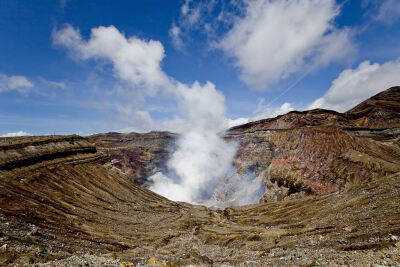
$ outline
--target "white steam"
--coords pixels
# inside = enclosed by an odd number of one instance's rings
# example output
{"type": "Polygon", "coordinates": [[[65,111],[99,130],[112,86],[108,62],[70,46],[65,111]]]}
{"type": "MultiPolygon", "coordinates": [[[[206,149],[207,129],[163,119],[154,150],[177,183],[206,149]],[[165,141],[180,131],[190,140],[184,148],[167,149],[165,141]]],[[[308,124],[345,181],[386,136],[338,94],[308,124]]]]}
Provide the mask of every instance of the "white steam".
{"type": "Polygon", "coordinates": [[[260,176],[256,177],[251,173],[240,175],[234,171],[233,171],[223,179],[219,179],[219,184],[214,189],[211,198],[201,203],[205,205],[211,207],[223,208],[229,206],[237,206],[250,204],[257,203],[262,196],[264,192],[265,187],[264,182],[260,176]]]}
{"type": "Polygon", "coordinates": [[[196,82],[190,87],[180,84],[177,91],[179,104],[182,114],[186,114],[187,129],[181,136],[177,142],[177,148],[168,163],[169,172],[165,174],[159,172],[148,178],[153,183],[149,189],[174,201],[184,201],[194,203],[202,203],[209,206],[223,207],[230,204],[241,205],[257,202],[260,196],[258,192],[263,188],[262,181],[250,176],[241,177],[236,172],[233,165],[233,161],[236,151],[236,144],[227,142],[218,134],[227,127],[227,120],[225,116],[225,99],[221,92],[217,91],[212,83],[208,82],[203,86],[196,82]]]}
{"type": "Polygon", "coordinates": [[[149,178],[154,184],[149,188],[153,191],[175,201],[199,202],[210,197],[212,193],[210,191],[220,178],[227,174],[231,170],[233,160],[236,150],[235,145],[226,142],[217,134],[221,131],[226,128],[226,120],[224,115],[226,110],[225,105],[225,99],[221,92],[217,91],[212,83],[208,82],[203,86],[196,82],[191,88],[181,84],[178,86],[177,95],[181,112],[186,115],[186,121],[187,129],[181,136],[177,142],[177,149],[173,154],[168,163],[169,173],[166,175],[161,173],[157,173],[149,178]]]}
{"type": "Polygon", "coordinates": [[[149,178],[154,183],[149,189],[172,200],[177,201],[184,201],[193,203],[197,203],[209,199],[213,193],[212,189],[216,186],[220,179],[226,175],[232,167],[232,162],[235,151],[235,147],[225,142],[214,131],[213,133],[207,129],[203,132],[191,131],[182,135],[178,142],[178,147],[167,164],[170,171],[167,176],[161,173],[157,173],[149,178]]]}

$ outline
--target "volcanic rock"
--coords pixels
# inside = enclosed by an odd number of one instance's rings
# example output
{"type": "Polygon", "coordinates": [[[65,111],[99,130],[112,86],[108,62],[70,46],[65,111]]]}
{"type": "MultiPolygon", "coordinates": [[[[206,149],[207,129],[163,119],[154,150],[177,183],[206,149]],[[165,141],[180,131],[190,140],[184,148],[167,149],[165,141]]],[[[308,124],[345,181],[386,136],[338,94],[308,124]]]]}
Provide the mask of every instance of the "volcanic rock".
{"type": "Polygon", "coordinates": [[[226,139],[239,142],[239,147],[235,161],[236,168],[243,173],[252,172],[257,176],[262,175],[266,182],[266,192],[261,200],[266,202],[271,201],[281,200],[300,192],[316,195],[334,192],[357,184],[369,182],[380,177],[386,176],[400,171],[400,87],[393,87],[367,100],[345,113],[341,113],[320,109],[302,112],[290,112],[272,119],[261,120],[230,128],[226,135],[226,139]]]}
{"type": "Polygon", "coordinates": [[[127,176],[130,181],[140,184],[144,184],[147,182],[146,178],[155,173],[166,169],[166,163],[172,151],[177,135],[169,132],[151,132],[145,134],[131,133],[127,134],[115,133],[110,133],[93,135],[89,137],[90,142],[94,143],[98,151],[100,151],[107,155],[111,160],[112,165],[122,171],[127,176]]]}

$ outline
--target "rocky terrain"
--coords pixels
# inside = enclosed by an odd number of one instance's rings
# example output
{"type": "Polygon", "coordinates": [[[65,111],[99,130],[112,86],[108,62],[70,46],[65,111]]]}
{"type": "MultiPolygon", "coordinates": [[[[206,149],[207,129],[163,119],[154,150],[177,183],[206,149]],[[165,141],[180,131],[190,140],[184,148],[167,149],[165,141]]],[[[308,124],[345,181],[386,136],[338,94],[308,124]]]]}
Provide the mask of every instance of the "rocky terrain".
{"type": "Polygon", "coordinates": [[[130,181],[140,184],[145,184],[147,177],[166,168],[166,163],[172,151],[177,135],[169,132],[151,132],[145,134],[131,133],[127,134],[117,133],[109,133],[93,135],[89,137],[89,141],[94,144],[98,150],[106,154],[110,159],[112,164],[126,175],[130,181]]]}
{"type": "MultiPolygon", "coordinates": [[[[393,87],[376,95],[344,113],[319,109],[301,112],[295,111],[273,118],[252,122],[229,129],[225,135],[225,140],[238,143],[239,147],[234,164],[239,173],[248,173],[255,176],[260,176],[267,183],[262,202],[276,201],[301,197],[307,194],[323,194],[340,190],[353,184],[363,183],[400,171],[400,87],[393,87]]],[[[90,136],[91,142],[95,143],[97,149],[107,154],[111,159],[114,166],[127,174],[130,180],[142,185],[148,184],[146,178],[158,171],[164,170],[169,156],[173,148],[177,135],[166,132],[154,132],[146,134],[123,134],[113,133],[90,136]]]]}
{"type": "Polygon", "coordinates": [[[302,112],[292,112],[275,118],[258,121],[231,128],[226,135],[226,139],[239,141],[239,148],[235,163],[236,167],[243,172],[250,171],[262,176],[267,185],[262,201],[278,201],[287,198],[297,198],[307,194],[319,195],[337,191],[353,185],[368,182],[400,171],[400,87],[393,87],[365,101],[349,111],[342,114],[332,111],[319,109],[302,112]]]}
{"type": "Polygon", "coordinates": [[[146,176],[164,167],[177,136],[169,133],[129,134],[108,133],[85,138],[77,136],[59,136],[0,138],[0,265],[75,266],[179,266],[183,265],[228,266],[400,266],[400,112],[400,86],[384,91],[343,114],[324,110],[297,112],[232,128],[224,135],[227,141],[238,142],[239,148],[234,163],[239,172],[251,172],[263,178],[267,186],[259,204],[213,210],[206,207],[171,201],[146,189],[146,176]]]}

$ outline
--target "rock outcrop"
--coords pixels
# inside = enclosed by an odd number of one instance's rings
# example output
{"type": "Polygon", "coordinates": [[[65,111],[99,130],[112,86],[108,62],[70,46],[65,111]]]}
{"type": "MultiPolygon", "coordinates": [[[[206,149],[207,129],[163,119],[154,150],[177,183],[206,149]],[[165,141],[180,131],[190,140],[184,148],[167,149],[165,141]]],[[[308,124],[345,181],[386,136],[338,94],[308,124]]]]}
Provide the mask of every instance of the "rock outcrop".
{"type": "Polygon", "coordinates": [[[337,191],[347,186],[369,182],[378,178],[395,173],[400,171],[400,147],[395,143],[396,137],[400,135],[400,130],[391,129],[391,135],[395,138],[388,137],[380,131],[364,131],[331,126],[319,126],[294,129],[258,131],[244,134],[226,135],[230,139],[238,140],[240,144],[235,163],[239,171],[244,172],[252,171],[257,175],[262,175],[267,183],[264,201],[281,200],[285,197],[295,193],[322,194],[337,191]]]}
{"type": "Polygon", "coordinates": [[[53,160],[79,154],[92,154],[96,152],[96,148],[84,138],[76,135],[70,136],[57,136],[34,138],[0,138],[0,169],[5,170],[9,170],[23,167],[49,160],[53,160]]]}
{"type": "Polygon", "coordinates": [[[293,112],[273,118],[249,123],[231,128],[226,135],[226,139],[238,142],[239,148],[235,161],[235,165],[240,172],[252,172],[257,176],[261,175],[266,183],[266,189],[262,201],[268,202],[301,197],[307,194],[319,195],[337,191],[347,187],[368,182],[400,171],[400,87],[393,87],[367,100],[345,113],[319,109],[302,112],[293,112]]]}
{"type": "Polygon", "coordinates": [[[177,135],[169,132],[151,132],[145,134],[131,133],[127,134],[115,133],[110,133],[93,135],[89,137],[90,142],[94,143],[98,150],[108,155],[113,166],[119,169],[126,174],[130,181],[140,184],[146,184],[146,178],[158,171],[162,171],[166,169],[166,163],[172,151],[177,135]]]}
{"type": "Polygon", "coordinates": [[[375,129],[394,128],[400,128],[400,120],[399,116],[400,110],[400,87],[393,87],[380,93],[364,101],[355,107],[344,113],[345,116],[350,120],[358,127],[375,129]]]}

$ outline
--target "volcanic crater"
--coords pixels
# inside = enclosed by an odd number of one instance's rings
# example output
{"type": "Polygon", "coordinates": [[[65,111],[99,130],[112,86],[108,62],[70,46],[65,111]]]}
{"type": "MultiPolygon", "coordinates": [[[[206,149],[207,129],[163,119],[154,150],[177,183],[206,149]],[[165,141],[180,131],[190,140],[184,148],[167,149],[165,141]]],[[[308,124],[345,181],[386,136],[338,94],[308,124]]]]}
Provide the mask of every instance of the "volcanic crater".
{"type": "Polygon", "coordinates": [[[259,203],[213,210],[205,206],[172,201],[148,190],[148,177],[167,168],[167,163],[179,135],[167,132],[98,134],[86,137],[76,136],[43,136],[0,138],[0,265],[75,266],[86,264],[94,266],[119,266],[140,265],[163,266],[200,265],[269,265],[328,266],[343,265],[364,266],[373,264],[400,265],[400,87],[393,87],[372,97],[344,113],[318,109],[301,112],[294,111],[274,118],[252,122],[229,129],[224,135],[226,142],[237,142],[238,148],[233,163],[238,173],[250,173],[264,181],[265,188],[259,203]]]}

